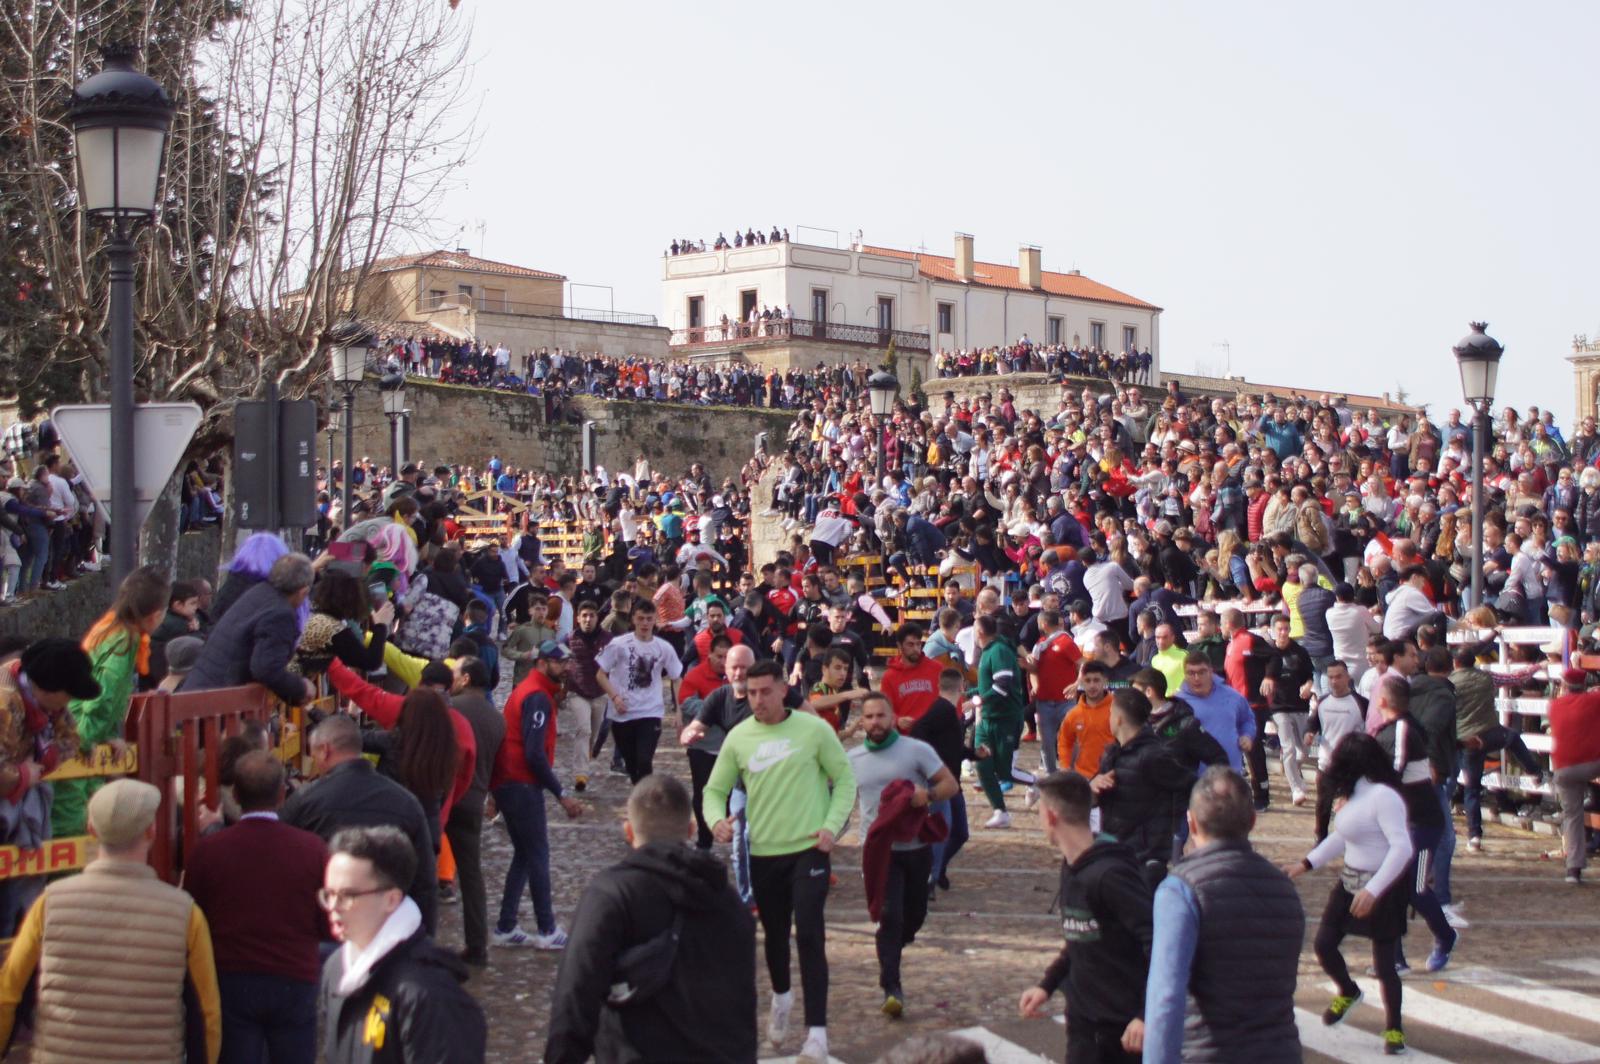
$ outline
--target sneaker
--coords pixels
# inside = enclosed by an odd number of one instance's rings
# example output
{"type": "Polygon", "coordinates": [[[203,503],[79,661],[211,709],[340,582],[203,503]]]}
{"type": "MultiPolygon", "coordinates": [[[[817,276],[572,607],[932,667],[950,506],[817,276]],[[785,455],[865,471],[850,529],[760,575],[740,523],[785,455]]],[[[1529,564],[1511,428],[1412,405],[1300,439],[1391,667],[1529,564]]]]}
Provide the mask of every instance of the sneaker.
{"type": "Polygon", "coordinates": [[[1025,810],[1031,810],[1035,808],[1040,800],[1040,792],[1036,786],[1030,786],[1026,794],[1024,801],[1025,810]]]}
{"type": "Polygon", "coordinates": [[[782,995],[774,994],[769,1015],[768,1040],[774,1049],[782,1049],[789,1032],[789,1025],[793,1002],[793,991],[782,995]]]}
{"type": "Polygon", "coordinates": [[[1470,928],[1470,923],[1461,913],[1459,903],[1441,906],[1442,911],[1447,921],[1451,927],[1459,930],[1470,928]]]}
{"type": "Polygon", "coordinates": [[[611,764],[609,770],[612,775],[626,778],[628,774],[625,764],[619,762],[611,764]]]}
{"type": "Polygon", "coordinates": [[[936,882],[938,886],[941,890],[948,891],[951,889],[951,884],[947,874],[942,873],[937,877],[936,882]]]}
{"type": "Polygon", "coordinates": [[[1472,837],[1468,839],[1468,851],[1475,853],[1481,853],[1483,846],[1481,837],[1472,837]]]}
{"type": "Polygon", "coordinates": [[[1384,1054],[1392,1056],[1406,1054],[1407,1048],[1403,1032],[1396,1029],[1388,1029],[1383,1032],[1384,1048],[1384,1054]]]}
{"type": "Polygon", "coordinates": [[[539,934],[532,936],[532,945],[537,949],[545,951],[558,951],[564,949],[568,942],[568,936],[564,929],[558,926],[547,934],[539,934]]]}
{"type": "Polygon", "coordinates": [[[1298,807],[1304,806],[1307,801],[1307,796],[1305,792],[1301,791],[1293,794],[1291,798],[1291,805],[1298,807]]]}
{"type": "Polygon", "coordinates": [[[503,932],[496,930],[491,932],[490,939],[492,945],[504,947],[521,947],[533,945],[536,937],[529,934],[518,926],[514,926],[511,930],[503,932]]]}
{"type": "Polygon", "coordinates": [[[1353,1009],[1362,1000],[1363,994],[1359,991],[1353,996],[1335,995],[1321,1017],[1325,1026],[1332,1026],[1342,1022],[1353,1009]]]}
{"type": "MultiPolygon", "coordinates": [[[[1395,969],[1397,975],[1403,977],[1407,975],[1411,970],[1408,962],[1402,959],[1397,962],[1395,969]]],[[[1376,978],[1378,974],[1376,968],[1369,964],[1364,970],[1366,975],[1370,977],[1376,978]]]]}
{"type": "Polygon", "coordinates": [[[885,1015],[894,1018],[900,1018],[904,1010],[904,1002],[902,993],[898,988],[886,992],[880,1011],[885,1015]]]}
{"type": "Polygon", "coordinates": [[[1568,869],[1564,880],[1567,885],[1574,886],[1580,886],[1582,882],[1582,873],[1580,869],[1568,869]]]}
{"type": "Polygon", "coordinates": [[[460,897],[458,891],[453,883],[441,883],[438,888],[437,895],[438,904],[455,904],[459,903],[460,897]]]}
{"type": "Polygon", "coordinates": [[[808,1036],[800,1052],[795,1059],[797,1064],[828,1064],[830,1059],[825,1038],[813,1034],[808,1036]]]}
{"type": "Polygon", "coordinates": [[[588,784],[588,776],[579,774],[575,777],[574,784],[574,789],[578,792],[582,792],[586,791],[588,784]]]}
{"type": "Polygon", "coordinates": [[[489,960],[487,953],[475,953],[464,947],[457,953],[461,960],[466,964],[472,967],[482,968],[488,966],[489,960]]]}
{"type": "Polygon", "coordinates": [[[1425,963],[1426,972],[1433,973],[1441,971],[1449,964],[1451,951],[1436,942],[1425,963]]]}
{"type": "Polygon", "coordinates": [[[987,829],[1005,829],[1011,827],[1011,818],[1008,812],[1004,810],[996,810],[990,818],[985,822],[984,827],[987,829]]]}
{"type": "Polygon", "coordinates": [[[1009,793],[1013,790],[1014,784],[1010,781],[1003,781],[999,783],[999,788],[1002,793],[1009,793]]]}
{"type": "Polygon", "coordinates": [[[1023,734],[1021,741],[1024,743],[1036,743],[1038,740],[1038,735],[1034,730],[1030,729],[1023,734]]]}
{"type": "Polygon", "coordinates": [[[64,589],[66,585],[61,582],[52,580],[50,581],[45,581],[42,586],[47,590],[59,590],[64,589]]]}

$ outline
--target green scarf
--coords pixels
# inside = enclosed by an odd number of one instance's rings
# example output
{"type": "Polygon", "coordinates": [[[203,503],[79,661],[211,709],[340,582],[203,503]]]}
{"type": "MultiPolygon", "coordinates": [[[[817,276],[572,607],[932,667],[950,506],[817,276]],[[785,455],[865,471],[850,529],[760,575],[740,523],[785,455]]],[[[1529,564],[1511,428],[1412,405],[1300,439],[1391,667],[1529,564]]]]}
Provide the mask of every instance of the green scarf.
{"type": "Polygon", "coordinates": [[[869,737],[865,739],[865,745],[868,750],[875,752],[885,749],[892,745],[899,737],[898,731],[891,729],[886,738],[881,742],[876,742],[869,737]]]}

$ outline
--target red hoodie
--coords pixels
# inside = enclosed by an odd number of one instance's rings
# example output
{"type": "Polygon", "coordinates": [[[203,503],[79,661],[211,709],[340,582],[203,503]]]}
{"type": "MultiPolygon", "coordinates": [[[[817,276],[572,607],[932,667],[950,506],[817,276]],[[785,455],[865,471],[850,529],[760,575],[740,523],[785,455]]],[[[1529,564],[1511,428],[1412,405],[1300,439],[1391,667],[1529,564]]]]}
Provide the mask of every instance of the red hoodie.
{"type": "MultiPolygon", "coordinates": [[[[397,725],[405,696],[390,693],[363,680],[335,657],[328,669],[329,679],[336,690],[360,708],[380,726],[392,729],[397,725]]],[[[472,785],[476,764],[476,738],[470,724],[462,714],[450,706],[449,713],[458,748],[458,760],[451,788],[442,805],[441,824],[447,821],[452,807],[472,785]]]]}
{"type": "Polygon", "coordinates": [[[889,698],[896,718],[907,717],[918,720],[939,697],[939,678],[945,663],[923,655],[916,666],[908,666],[901,657],[897,656],[889,662],[882,680],[882,691],[889,698]]]}

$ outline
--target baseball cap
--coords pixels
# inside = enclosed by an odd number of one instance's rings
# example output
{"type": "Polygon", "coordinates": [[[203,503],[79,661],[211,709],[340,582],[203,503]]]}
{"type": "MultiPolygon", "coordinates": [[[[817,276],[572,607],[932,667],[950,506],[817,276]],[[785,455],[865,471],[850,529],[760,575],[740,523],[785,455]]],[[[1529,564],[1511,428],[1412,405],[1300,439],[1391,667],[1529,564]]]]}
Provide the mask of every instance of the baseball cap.
{"type": "Polygon", "coordinates": [[[130,778],[122,778],[105,785],[92,796],[88,804],[88,821],[95,836],[106,846],[123,847],[135,841],[152,825],[161,800],[161,790],[150,783],[130,778]]]}
{"type": "Polygon", "coordinates": [[[553,640],[545,640],[537,647],[535,657],[539,659],[562,661],[568,660],[571,656],[570,650],[553,640]]]}
{"type": "Polygon", "coordinates": [[[1569,686],[1581,688],[1586,685],[1588,673],[1581,668],[1569,667],[1562,672],[1562,681],[1569,686]]]}

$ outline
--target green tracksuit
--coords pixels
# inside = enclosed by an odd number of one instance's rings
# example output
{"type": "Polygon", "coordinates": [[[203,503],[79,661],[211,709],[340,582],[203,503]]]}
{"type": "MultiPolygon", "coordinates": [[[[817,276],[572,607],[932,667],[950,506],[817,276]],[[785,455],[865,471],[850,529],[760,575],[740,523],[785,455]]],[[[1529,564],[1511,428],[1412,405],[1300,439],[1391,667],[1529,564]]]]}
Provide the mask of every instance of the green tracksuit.
{"type": "Polygon", "coordinates": [[[1018,667],[1015,646],[1005,635],[999,634],[984,650],[980,658],[978,672],[978,693],[981,700],[980,718],[975,733],[975,744],[988,747],[991,756],[978,762],[977,770],[984,793],[991,806],[998,811],[1006,808],[1000,782],[1011,778],[1012,760],[1019,741],[1023,710],[1026,701],[1024,682],[1018,667]]]}

